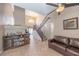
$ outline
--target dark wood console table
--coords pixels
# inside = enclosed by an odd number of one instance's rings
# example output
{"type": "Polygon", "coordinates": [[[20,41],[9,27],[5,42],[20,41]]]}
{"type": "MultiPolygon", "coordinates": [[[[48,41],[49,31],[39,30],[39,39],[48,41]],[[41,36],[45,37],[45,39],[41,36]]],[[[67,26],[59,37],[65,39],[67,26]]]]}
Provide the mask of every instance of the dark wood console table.
{"type": "Polygon", "coordinates": [[[13,48],[22,46],[30,43],[30,41],[29,34],[27,33],[25,34],[19,34],[13,35],[3,36],[3,49],[5,50],[13,48]]]}

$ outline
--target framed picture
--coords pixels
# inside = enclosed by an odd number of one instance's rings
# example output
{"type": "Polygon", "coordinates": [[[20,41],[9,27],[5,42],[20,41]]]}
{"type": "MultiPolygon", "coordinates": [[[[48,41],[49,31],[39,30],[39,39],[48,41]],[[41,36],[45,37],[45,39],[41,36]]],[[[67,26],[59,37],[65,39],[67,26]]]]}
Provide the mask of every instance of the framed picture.
{"type": "Polygon", "coordinates": [[[78,17],[74,17],[74,18],[67,19],[63,21],[63,28],[66,29],[78,29],[78,17]]]}

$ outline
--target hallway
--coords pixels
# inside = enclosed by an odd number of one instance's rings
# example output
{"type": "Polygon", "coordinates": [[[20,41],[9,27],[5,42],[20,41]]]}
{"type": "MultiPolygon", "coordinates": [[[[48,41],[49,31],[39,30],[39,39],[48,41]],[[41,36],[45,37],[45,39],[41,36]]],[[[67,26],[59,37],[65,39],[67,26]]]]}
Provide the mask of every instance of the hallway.
{"type": "Polygon", "coordinates": [[[35,32],[34,30],[30,36],[31,40],[30,38],[30,44],[28,45],[23,46],[18,48],[10,49],[6,51],[1,55],[5,56],[63,56],[61,54],[49,48],[48,47],[47,41],[42,42],[40,39],[40,38],[37,33],[36,31],[35,32]]]}

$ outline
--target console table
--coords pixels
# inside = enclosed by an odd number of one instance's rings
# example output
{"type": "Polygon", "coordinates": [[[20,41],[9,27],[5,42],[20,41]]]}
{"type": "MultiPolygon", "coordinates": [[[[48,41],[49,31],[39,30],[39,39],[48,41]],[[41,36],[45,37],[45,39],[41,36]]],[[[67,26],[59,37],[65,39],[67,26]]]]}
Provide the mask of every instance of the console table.
{"type": "Polygon", "coordinates": [[[5,50],[18,47],[31,43],[30,42],[29,34],[27,33],[23,34],[19,34],[11,35],[3,36],[3,50],[5,50]]]}

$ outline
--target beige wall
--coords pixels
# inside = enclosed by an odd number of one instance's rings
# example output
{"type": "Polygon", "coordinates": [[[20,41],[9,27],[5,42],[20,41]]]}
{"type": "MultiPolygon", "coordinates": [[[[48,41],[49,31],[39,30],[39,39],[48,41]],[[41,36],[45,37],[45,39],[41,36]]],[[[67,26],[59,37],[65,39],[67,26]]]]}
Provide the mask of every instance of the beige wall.
{"type": "Polygon", "coordinates": [[[0,3],[0,54],[3,50],[3,39],[2,38],[4,34],[4,26],[2,25],[7,25],[12,23],[10,22],[12,17],[13,17],[13,9],[11,7],[13,6],[11,4],[5,3],[0,3]]]}
{"type": "MultiPolygon", "coordinates": [[[[13,11],[14,11],[11,4],[5,3],[0,3],[0,53],[1,53],[3,49],[2,46],[3,48],[3,43],[2,36],[7,33],[10,32],[16,32],[14,31],[19,32],[24,32],[26,27],[22,26],[8,26],[4,27],[3,25],[12,25],[11,20],[12,22],[13,15],[13,11]],[[15,31],[15,29],[16,29],[16,30],[15,31]],[[6,33],[3,33],[4,32],[6,33]]],[[[16,15],[17,20],[16,18],[15,20],[15,24],[18,25],[24,25],[25,23],[25,12],[23,11],[26,11],[22,8],[19,8],[19,10],[17,10],[16,15]]],[[[17,9],[17,8],[16,7],[16,9],[17,9]]]]}
{"type": "Polygon", "coordinates": [[[0,3],[0,25],[9,25],[7,24],[12,25],[12,21],[11,23],[12,20],[13,14],[13,9],[11,4],[5,3],[0,3]]]}
{"type": "Polygon", "coordinates": [[[39,14],[36,20],[36,23],[39,27],[40,25],[44,19],[45,15],[43,15],[39,14]]]}
{"type": "Polygon", "coordinates": [[[4,28],[1,24],[0,27],[0,55],[2,53],[3,49],[3,42],[2,37],[4,34],[4,28]]]}
{"type": "Polygon", "coordinates": [[[19,6],[14,6],[14,13],[15,25],[25,25],[25,9],[23,8],[17,7],[19,6]]]}
{"type": "Polygon", "coordinates": [[[0,3],[0,25],[4,24],[3,23],[3,20],[2,20],[4,13],[4,4],[0,3]]]}
{"type": "Polygon", "coordinates": [[[26,25],[30,25],[31,26],[28,22],[29,19],[31,19],[31,17],[33,17],[35,18],[35,23],[37,26],[41,26],[40,25],[43,20],[45,16],[45,15],[40,14],[33,11],[27,10],[26,11],[26,16],[25,21],[26,25]],[[29,17],[29,16],[30,16],[30,17],[29,17]]]}
{"type": "Polygon", "coordinates": [[[25,25],[25,9],[24,8],[20,8],[20,7],[14,6],[14,9],[13,7],[12,4],[9,4],[9,3],[0,3],[0,25],[14,25],[15,24],[15,25],[25,25]],[[14,16],[13,16],[13,13],[14,13],[14,16]],[[14,10],[15,9],[15,10],[14,10]]]}
{"type": "Polygon", "coordinates": [[[26,15],[25,20],[25,25],[28,27],[33,27],[36,23],[36,19],[34,17],[26,15]],[[34,22],[33,23],[29,23],[29,21],[31,18],[34,22]]]}

